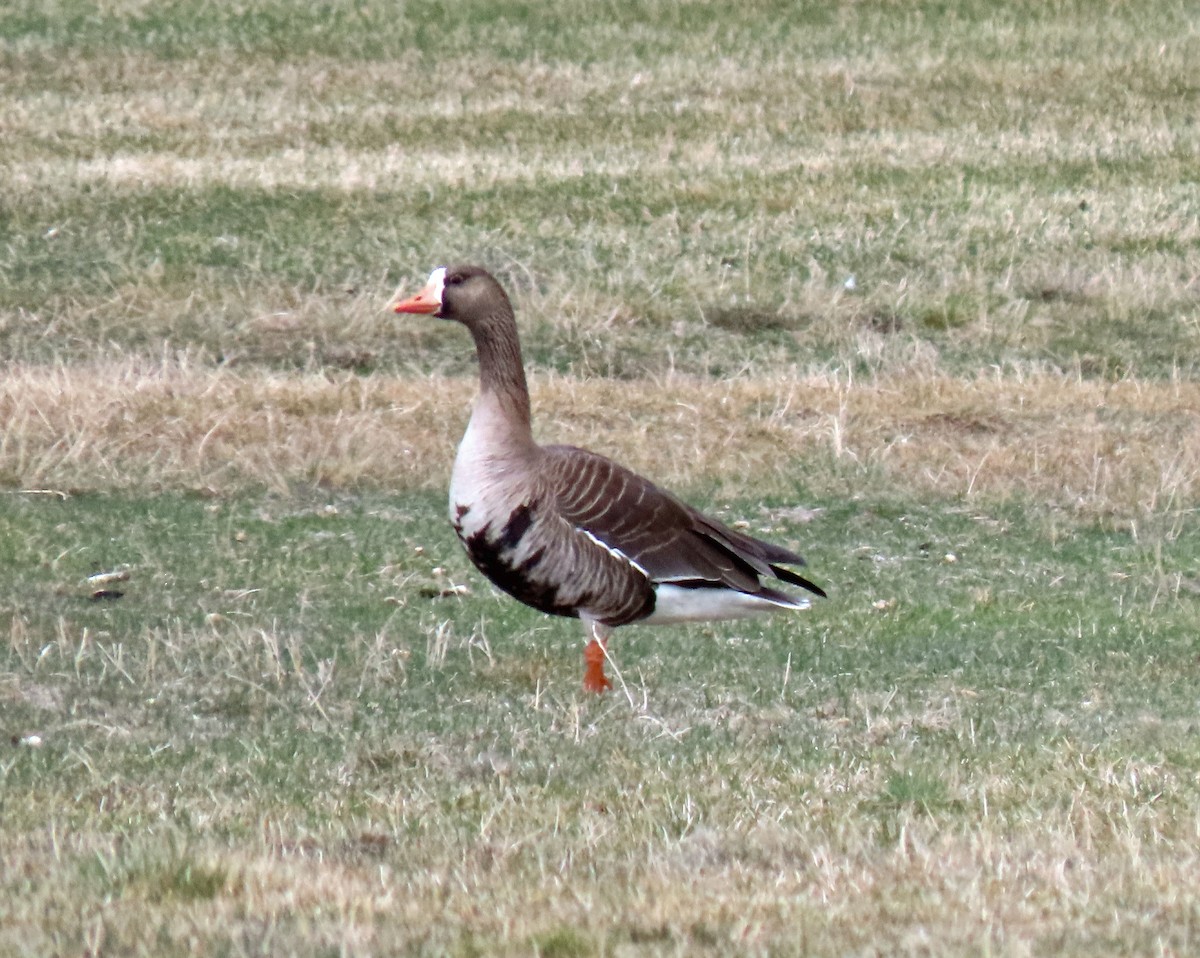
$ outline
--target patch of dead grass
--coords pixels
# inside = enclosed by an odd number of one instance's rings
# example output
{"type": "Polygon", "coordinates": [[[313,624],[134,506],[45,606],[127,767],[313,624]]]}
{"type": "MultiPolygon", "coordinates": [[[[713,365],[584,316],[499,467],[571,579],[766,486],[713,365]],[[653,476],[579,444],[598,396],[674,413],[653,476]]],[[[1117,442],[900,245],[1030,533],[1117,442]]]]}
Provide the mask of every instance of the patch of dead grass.
{"type": "MultiPolygon", "coordinates": [[[[855,132],[816,144],[775,145],[753,135],[730,140],[718,134],[684,143],[677,150],[649,155],[638,145],[620,143],[601,148],[584,162],[575,148],[526,150],[522,144],[499,144],[490,149],[442,149],[426,144],[418,151],[403,142],[378,148],[313,145],[280,129],[275,142],[247,143],[239,155],[205,149],[195,156],[178,144],[163,150],[121,150],[83,158],[41,157],[0,170],[0,185],[19,190],[52,187],[57,190],[74,190],[101,185],[117,190],[157,188],[320,189],[337,191],[490,186],[519,182],[567,181],[584,177],[716,178],[743,175],[773,176],[805,170],[811,178],[835,176],[848,169],[919,170],[934,167],[986,169],[1025,162],[1072,164],[1128,159],[1128,142],[1136,142],[1139,158],[1166,162],[1180,151],[1196,147],[1160,124],[1129,124],[1123,135],[1129,138],[1111,146],[1112,155],[1090,141],[1064,140],[1050,130],[1021,134],[1003,131],[992,134],[907,132],[903,135],[855,132]]],[[[91,136],[112,126],[100,115],[62,135],[91,136]]],[[[1013,212],[1032,215],[1031,223],[1043,227],[1045,210],[1027,207],[1013,212]]],[[[151,135],[149,128],[128,130],[131,137],[151,135]]],[[[1162,196],[1137,201],[1137,205],[1152,207],[1162,196]]],[[[231,128],[223,135],[235,138],[251,136],[231,128]]],[[[218,137],[218,130],[187,135],[218,137]]],[[[37,104],[31,110],[49,109],[49,104],[37,104]]],[[[1194,231],[1194,219],[1183,226],[1194,231]]]]}
{"type": "Polygon", "coordinates": [[[648,62],[612,60],[589,70],[572,61],[514,63],[479,49],[469,60],[418,64],[409,56],[386,62],[345,62],[313,55],[300,63],[228,60],[215,72],[208,57],[170,61],[124,54],[98,60],[66,58],[53,67],[54,84],[13,85],[0,124],[15,160],[0,169],[0,185],[8,189],[207,187],[366,190],[558,180],[581,176],[646,177],[679,183],[747,173],[772,174],[803,169],[811,180],[855,169],[947,169],[953,175],[1032,162],[1039,166],[1158,161],[1195,154],[1197,133],[1166,110],[1139,109],[1139,98],[1108,101],[1103,124],[1074,98],[1095,95],[1096,77],[1150,56],[1165,82],[1188,71],[1190,44],[1181,39],[1138,54],[1123,46],[1105,62],[1055,61],[1015,71],[1009,61],[976,62],[974,73],[955,78],[943,55],[900,58],[881,50],[850,58],[830,56],[807,62],[787,53],[772,58],[723,56],[716,67],[708,57],[665,55],[648,62]],[[590,138],[585,150],[574,135],[548,140],[534,136],[538,121],[571,121],[587,113],[626,120],[621,135],[590,138]],[[461,122],[456,142],[444,146],[421,135],[429,121],[461,122]],[[512,128],[503,139],[472,129],[498,117],[512,128]],[[980,112],[978,99],[1005,99],[1000,113],[980,112]],[[70,156],[44,145],[64,142],[76,147],[70,156]],[[956,124],[942,114],[958,111],[974,122],[956,124]],[[810,130],[814,137],[784,137],[794,129],[810,130]]]}
{"type": "MultiPolygon", "coordinates": [[[[572,928],[583,946],[571,954],[598,954],[623,939],[706,948],[723,953],[790,952],[799,935],[815,951],[870,948],[886,937],[903,953],[923,954],[930,948],[973,951],[986,942],[1006,953],[1086,953],[1091,943],[1185,947],[1195,904],[1191,878],[1199,864],[1195,818],[1185,815],[1168,828],[1130,799],[1129,769],[1086,769],[1096,777],[1084,780],[1079,771],[1089,757],[1064,748],[1060,773],[1078,787],[1069,800],[1015,820],[997,806],[1011,782],[981,783],[993,791],[991,808],[971,794],[973,820],[935,817],[910,808],[873,816],[861,807],[857,785],[811,812],[781,804],[739,823],[716,794],[677,796],[679,808],[697,817],[679,836],[662,831],[662,808],[570,807],[559,822],[531,822],[516,789],[484,792],[479,829],[451,838],[460,853],[448,858],[442,845],[451,836],[419,829],[398,846],[386,818],[403,797],[377,796],[379,821],[349,823],[296,840],[294,823],[264,819],[261,839],[244,841],[237,849],[200,842],[183,857],[221,880],[208,896],[189,903],[183,918],[178,901],[158,896],[145,880],[163,870],[162,853],[88,843],[56,832],[52,851],[43,839],[8,845],[6,858],[13,873],[34,872],[51,852],[60,862],[98,862],[118,876],[118,888],[79,916],[79,931],[140,952],[154,946],[144,935],[196,935],[209,942],[270,930],[274,942],[364,950],[416,948],[434,941],[453,946],[464,934],[516,953],[520,944],[572,928]]],[[[22,902],[7,933],[46,946],[36,915],[62,907],[59,888],[41,885],[37,901],[22,902]]],[[[802,783],[814,791],[829,783],[802,783]]]]}
{"type": "MultiPolygon", "coordinates": [[[[786,497],[801,483],[819,491],[843,487],[846,474],[884,483],[893,492],[996,499],[1022,497],[1121,517],[1195,506],[1200,480],[1200,383],[1096,382],[1056,373],[955,378],[916,368],[859,381],[838,372],[790,373],[720,382],[678,375],[624,383],[538,373],[532,381],[536,428],[543,440],[581,445],[612,455],[674,488],[714,484],[722,495],[786,497]]],[[[473,379],[222,369],[176,360],[153,363],[132,360],[74,366],[13,365],[0,377],[0,472],[9,488],[124,490],[200,489],[222,494],[248,487],[285,489],[295,484],[366,485],[399,491],[443,487],[475,388],[473,379]]]]}

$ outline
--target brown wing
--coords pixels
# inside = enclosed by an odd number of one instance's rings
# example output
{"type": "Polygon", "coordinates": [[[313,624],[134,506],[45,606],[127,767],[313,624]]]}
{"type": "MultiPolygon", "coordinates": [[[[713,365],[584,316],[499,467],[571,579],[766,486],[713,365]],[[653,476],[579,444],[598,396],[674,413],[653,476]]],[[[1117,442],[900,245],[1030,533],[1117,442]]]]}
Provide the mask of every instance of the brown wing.
{"type": "Polygon", "coordinates": [[[629,558],[655,583],[672,582],[696,586],[722,586],[746,593],[759,593],[764,589],[760,577],[776,578],[800,586],[819,595],[825,595],[817,586],[779,565],[804,565],[804,559],[787,549],[746,536],[693,509],[648,480],[602,456],[569,446],[544,447],[544,475],[555,493],[560,513],[567,522],[629,558]]]}

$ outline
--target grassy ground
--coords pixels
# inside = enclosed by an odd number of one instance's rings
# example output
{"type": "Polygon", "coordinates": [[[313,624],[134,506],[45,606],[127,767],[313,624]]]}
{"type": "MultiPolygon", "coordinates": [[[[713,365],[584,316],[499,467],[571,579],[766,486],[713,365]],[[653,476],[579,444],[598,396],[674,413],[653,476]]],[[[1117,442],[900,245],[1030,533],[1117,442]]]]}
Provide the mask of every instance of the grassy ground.
{"type": "Polygon", "coordinates": [[[0,573],[0,954],[1068,954],[1189,954],[1200,934],[1197,598],[1200,594],[1200,196],[1195,176],[1200,31],[1186,3],[1079,3],[611,4],[177,2],[7,3],[0,17],[0,573]],[[581,695],[578,631],[497,597],[466,564],[443,518],[447,469],[474,385],[463,331],[382,314],[387,295],[451,258],[482,261],[505,279],[521,312],[540,434],[614,453],[731,520],[801,549],[831,597],[803,616],[746,624],[620,632],[613,648],[624,685],[600,702],[581,695]]]}

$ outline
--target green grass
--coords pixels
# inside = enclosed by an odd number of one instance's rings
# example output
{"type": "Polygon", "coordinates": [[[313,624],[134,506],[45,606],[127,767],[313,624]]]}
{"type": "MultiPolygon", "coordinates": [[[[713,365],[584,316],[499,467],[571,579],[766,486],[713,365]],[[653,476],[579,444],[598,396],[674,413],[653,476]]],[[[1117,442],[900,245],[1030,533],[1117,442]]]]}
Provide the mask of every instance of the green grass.
{"type": "MultiPolygon", "coordinates": [[[[802,338],[807,356],[845,361],[863,318],[894,315],[905,333],[935,343],[950,370],[1039,357],[1156,377],[1193,371],[1198,314],[1190,289],[1200,254],[1192,160],[1197,150],[1186,67],[1199,51],[1183,5],[1134,11],[1089,4],[1003,8],[971,4],[812,6],[800,17],[786,5],[756,5],[735,21],[713,4],[615,6],[580,23],[575,6],[407,5],[402,12],[342,3],[298,11],[285,4],[179,4],[163,7],[15,6],[0,18],[12,115],[0,247],[0,343],[11,356],[86,355],[97,340],[140,353],[181,338],[225,357],[230,334],[284,290],[332,309],[352,309],[341,291],[397,284],[452,256],[480,258],[536,285],[571,322],[571,297],[582,286],[605,295],[608,306],[640,321],[607,330],[615,354],[645,355],[665,328],[706,329],[708,317],[748,306],[802,338]],[[858,292],[831,303],[851,275],[858,292]],[[1098,315],[1113,321],[1078,335],[1098,315]]],[[[795,361],[797,352],[746,340],[740,349],[757,365],[795,361]]],[[[710,372],[704,353],[684,339],[675,367],[710,372]]],[[[296,364],[301,358],[252,341],[238,354],[296,364]]],[[[348,347],[389,368],[397,361],[371,342],[348,347]]]]}
{"type": "MultiPolygon", "coordinates": [[[[1148,903],[1158,892],[1154,877],[1122,859],[1132,841],[1171,875],[1173,852],[1195,842],[1195,639],[1197,526],[1149,544],[1125,532],[1061,525],[1054,515],[1027,506],[987,512],[905,501],[829,502],[814,522],[775,533],[804,542],[817,577],[834,596],[807,615],[760,624],[623,631],[613,648],[637,709],[620,694],[592,702],[578,690],[578,626],[545,619],[494,594],[470,574],[429,498],[370,495],[297,501],[16,497],[4,520],[10,603],[3,736],[14,743],[2,766],[6,856],[5,896],[15,931],[39,951],[61,949],[83,931],[81,915],[42,927],[40,917],[98,897],[109,948],[182,953],[186,945],[159,922],[184,913],[217,951],[258,939],[248,925],[219,919],[231,907],[268,920],[279,940],[303,951],[352,940],[421,951],[536,947],[588,955],[626,941],[648,951],[738,949],[745,919],[786,953],[801,930],[822,950],[858,940],[862,903],[837,893],[828,912],[798,886],[818,853],[834,856],[825,868],[879,868],[909,841],[945,842],[949,865],[985,881],[990,868],[977,843],[1049,839],[1050,853],[1075,861],[1058,907],[1113,879],[1123,901],[1148,903]],[[648,890],[674,874],[689,887],[656,894],[719,903],[726,881],[780,882],[789,890],[680,924],[648,890]],[[84,575],[123,564],[132,568],[121,599],[89,602],[84,575]],[[446,913],[415,925],[377,898],[389,887],[446,913]],[[517,940],[472,917],[472,904],[520,922],[517,940]],[[52,883],[27,869],[53,841],[52,883]],[[294,886],[298,901],[269,901],[272,881],[294,886]],[[338,889],[324,906],[315,899],[325,872],[338,889]],[[468,596],[437,597],[444,583],[470,583],[468,596]],[[551,894],[543,916],[522,901],[551,894]]],[[[927,873],[899,870],[881,902],[912,902],[914,915],[866,908],[877,935],[916,931],[923,899],[940,894],[927,873]]],[[[1065,909],[1067,952],[1110,946],[1103,917],[1082,906],[1065,909]]],[[[1022,883],[1035,895],[1060,894],[1032,859],[1022,883]]],[[[1164,923],[1137,940],[1184,943],[1187,932],[1164,923]]],[[[972,922],[974,939],[1007,948],[1008,932],[972,922]]],[[[981,891],[976,905],[998,916],[1018,904],[981,891]]],[[[1039,952],[1055,940],[1045,928],[1033,937],[1039,952]]]]}
{"type": "Polygon", "coordinates": [[[1185,2],[644,3],[359,2],[25,2],[0,9],[0,747],[0,954],[368,954],[465,955],[1190,954],[1200,928],[1196,628],[1200,584],[1196,465],[1200,339],[1196,16],[1185,2]],[[532,373],[539,434],[613,451],[730,520],[801,549],[830,598],[803,615],[748,623],[620,631],[612,648],[623,682],[604,700],[581,693],[578,624],[545,618],[494,593],[468,565],[444,519],[444,479],[474,366],[462,331],[382,315],[393,287],[414,288],[435,264],[464,258],[486,263],[514,294],[532,373]],[[97,600],[87,575],[128,570],[97,600]]]}
{"type": "MultiPolygon", "coordinates": [[[[247,328],[263,312],[302,300],[365,318],[374,304],[354,299],[354,292],[400,284],[391,262],[410,264],[409,277],[431,259],[468,254],[500,261],[525,295],[528,276],[510,263],[540,263],[548,245],[568,277],[574,269],[606,306],[635,320],[605,331],[609,355],[631,354],[639,370],[667,355],[652,343],[682,322],[672,355],[676,368],[710,373],[714,324],[755,365],[777,366],[802,358],[842,360],[854,351],[854,334],[883,314],[889,329],[936,344],[948,370],[971,369],[985,360],[1020,363],[1047,356],[1065,368],[1078,359],[1118,376],[1127,371],[1157,377],[1194,372],[1198,325],[1185,274],[1200,256],[1194,237],[1163,249],[1157,240],[1120,233],[1092,237],[1088,214],[1059,199],[1046,214],[1026,195],[1010,199],[1030,206],[1032,237],[1012,236],[1013,226],[1002,220],[974,226],[966,236],[958,235],[961,219],[986,216],[919,169],[887,188],[905,195],[880,224],[844,211],[851,198],[839,196],[838,222],[826,222],[798,205],[813,186],[802,169],[775,177],[743,176],[707,187],[714,195],[737,197],[732,206],[711,202],[707,194],[691,200],[705,209],[687,223],[664,184],[587,177],[551,187],[534,181],[433,200],[428,195],[232,189],[150,191],[72,201],[58,209],[13,212],[1,303],[11,318],[0,329],[8,354],[43,360],[52,355],[87,356],[98,343],[153,355],[161,341],[188,342],[218,358],[237,350],[294,365],[308,360],[305,349],[281,350],[247,328]],[[625,273],[607,269],[647,215],[667,220],[665,235],[650,231],[625,273]],[[435,225],[453,204],[488,210],[488,218],[455,217],[453,242],[435,225]],[[954,266],[928,259],[928,246],[965,250],[954,266]],[[850,275],[869,292],[829,300],[850,275]],[[762,215],[772,196],[788,196],[789,209],[762,215]],[[945,226],[914,226],[914,216],[943,218],[945,226]],[[747,312],[761,318],[742,324],[721,319],[747,312]],[[67,224],[51,239],[41,235],[57,223],[67,224]],[[1150,294],[1138,280],[1150,276],[1157,291],[1150,294]],[[704,226],[699,240],[678,234],[704,226]],[[603,209],[604,221],[588,221],[589,212],[603,209]],[[623,195],[617,208],[606,197],[615,190],[623,195]],[[784,335],[763,337],[764,324],[784,335]],[[650,264],[678,264],[655,272],[650,264]]],[[[554,330],[564,327],[560,303],[571,313],[578,282],[539,278],[547,355],[556,351],[554,330]]],[[[339,348],[361,351],[383,368],[395,368],[401,359],[372,336],[339,335],[339,348]]],[[[1186,192],[1171,202],[1194,203],[1186,192]]]]}

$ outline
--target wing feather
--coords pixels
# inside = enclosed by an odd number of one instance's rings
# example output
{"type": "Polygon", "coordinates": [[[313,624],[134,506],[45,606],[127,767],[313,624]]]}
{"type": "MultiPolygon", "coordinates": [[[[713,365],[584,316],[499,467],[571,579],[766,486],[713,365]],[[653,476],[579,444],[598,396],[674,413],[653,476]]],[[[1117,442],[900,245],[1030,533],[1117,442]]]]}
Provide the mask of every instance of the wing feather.
{"type": "Polygon", "coordinates": [[[766,589],[760,578],[778,579],[823,596],[824,592],[806,579],[780,566],[805,564],[800,556],[782,547],[747,536],[695,510],[658,486],[603,456],[568,446],[544,446],[544,474],[555,496],[560,514],[567,522],[632,560],[656,583],[702,583],[758,595],[766,589]]]}

